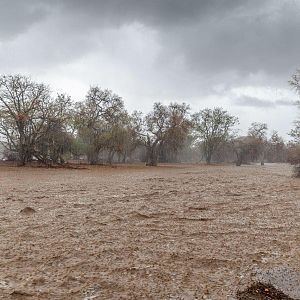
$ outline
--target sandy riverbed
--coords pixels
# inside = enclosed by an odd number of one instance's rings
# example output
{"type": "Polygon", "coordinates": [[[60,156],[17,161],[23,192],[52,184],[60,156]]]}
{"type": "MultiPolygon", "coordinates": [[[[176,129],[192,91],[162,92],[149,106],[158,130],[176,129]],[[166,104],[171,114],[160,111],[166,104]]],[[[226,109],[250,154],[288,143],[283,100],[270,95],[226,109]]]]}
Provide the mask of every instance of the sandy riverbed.
{"type": "Polygon", "coordinates": [[[300,269],[300,179],[291,178],[291,166],[278,164],[262,166],[241,166],[167,165],[154,168],[132,166],[112,168],[98,167],[82,170],[23,168],[0,166],[0,299],[205,299],[235,299],[236,289],[246,287],[256,269],[268,269],[284,265],[300,269]]]}

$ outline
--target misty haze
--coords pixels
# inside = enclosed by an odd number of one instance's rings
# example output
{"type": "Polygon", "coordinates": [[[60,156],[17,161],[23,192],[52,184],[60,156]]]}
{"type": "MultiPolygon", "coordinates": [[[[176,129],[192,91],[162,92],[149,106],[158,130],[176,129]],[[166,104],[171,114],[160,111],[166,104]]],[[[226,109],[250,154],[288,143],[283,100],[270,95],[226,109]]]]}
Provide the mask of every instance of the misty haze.
{"type": "Polygon", "coordinates": [[[298,300],[300,296],[300,1],[292,0],[85,0],[0,0],[0,299],[63,299],[68,300],[117,299],[298,300]]]}

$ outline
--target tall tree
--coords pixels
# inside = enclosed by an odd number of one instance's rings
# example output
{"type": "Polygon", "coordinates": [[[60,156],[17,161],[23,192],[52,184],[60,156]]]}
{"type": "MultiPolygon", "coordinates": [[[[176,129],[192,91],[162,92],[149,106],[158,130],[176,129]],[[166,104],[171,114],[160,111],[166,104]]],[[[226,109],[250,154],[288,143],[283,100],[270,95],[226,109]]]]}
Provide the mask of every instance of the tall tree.
{"type": "Polygon", "coordinates": [[[247,163],[250,161],[256,161],[259,156],[258,142],[257,139],[251,136],[241,136],[236,138],[232,141],[235,153],[237,158],[236,163],[237,166],[241,166],[242,163],[247,163]]]}
{"type": "MultiPolygon", "coordinates": [[[[300,114],[298,115],[298,119],[294,121],[294,128],[291,130],[290,135],[294,140],[296,143],[300,143],[300,114]]],[[[296,71],[296,72],[289,81],[289,83],[294,90],[300,95],[300,69],[296,71]]],[[[297,108],[298,107],[300,113],[300,101],[299,100],[296,104],[297,108]]]]}
{"type": "Polygon", "coordinates": [[[197,113],[193,115],[195,130],[196,134],[202,145],[203,149],[203,153],[208,164],[211,163],[211,159],[213,154],[218,148],[222,143],[230,139],[234,125],[238,123],[238,119],[236,117],[232,116],[225,110],[221,108],[217,108],[211,109],[206,108],[197,113]]]}
{"type": "Polygon", "coordinates": [[[56,98],[52,101],[49,107],[49,111],[50,113],[44,125],[45,130],[45,134],[41,138],[36,144],[36,149],[35,156],[41,161],[48,164],[62,164],[65,160],[64,156],[69,153],[71,153],[71,147],[74,139],[73,134],[72,122],[73,114],[73,104],[70,96],[63,94],[58,94],[56,98]]]}
{"type": "Polygon", "coordinates": [[[296,143],[300,144],[300,101],[298,101],[297,104],[299,113],[297,114],[299,115],[297,120],[294,121],[294,128],[290,131],[289,135],[293,138],[296,143]]]}
{"type": "Polygon", "coordinates": [[[251,125],[248,130],[248,135],[254,139],[256,143],[258,154],[260,158],[261,164],[262,165],[264,165],[265,151],[266,150],[267,134],[268,127],[266,123],[265,123],[253,122],[255,123],[251,123],[251,125]]]}
{"type": "Polygon", "coordinates": [[[267,143],[267,147],[266,152],[268,161],[271,162],[282,162],[286,161],[286,147],[283,138],[280,136],[279,135],[277,131],[273,131],[270,138],[267,143]]]}
{"type": "Polygon", "coordinates": [[[90,88],[86,97],[85,101],[77,103],[76,123],[77,125],[77,135],[78,139],[82,140],[85,145],[85,150],[89,163],[94,164],[98,162],[99,154],[100,150],[108,146],[109,139],[107,137],[108,133],[112,126],[118,122],[120,117],[124,112],[124,106],[122,98],[108,90],[102,90],[100,87],[96,86],[90,88]]]}
{"type": "Polygon", "coordinates": [[[175,151],[184,146],[184,142],[188,135],[189,130],[191,127],[191,123],[189,119],[189,106],[184,103],[180,104],[176,103],[172,103],[168,106],[159,103],[155,103],[152,111],[145,118],[145,143],[147,154],[147,165],[153,166],[157,165],[159,150],[163,144],[168,145],[175,151]]]}
{"type": "Polygon", "coordinates": [[[126,134],[127,138],[125,142],[124,148],[122,150],[121,154],[123,157],[123,162],[125,162],[127,157],[131,162],[132,160],[132,156],[134,152],[138,147],[143,145],[142,128],[143,130],[143,117],[141,112],[135,111],[130,115],[128,117],[128,122],[126,125],[126,134]]]}
{"type": "Polygon", "coordinates": [[[112,164],[114,156],[117,152],[120,158],[123,152],[124,154],[126,146],[126,143],[129,137],[127,128],[129,121],[129,116],[125,110],[117,114],[116,118],[110,118],[110,122],[107,122],[106,131],[104,134],[104,148],[108,150],[107,163],[112,164]]]}
{"type": "MultiPolygon", "coordinates": [[[[296,177],[300,177],[300,112],[297,119],[294,122],[294,128],[291,130],[290,135],[293,139],[293,141],[294,141],[289,150],[288,159],[291,163],[295,165],[294,168],[294,174],[296,177]]],[[[295,74],[294,74],[289,82],[292,87],[300,96],[300,70],[297,70],[295,74]]],[[[298,108],[299,113],[300,111],[300,102],[299,100],[296,104],[298,108]]]]}
{"type": "Polygon", "coordinates": [[[43,84],[37,83],[33,81],[28,77],[20,75],[14,75],[4,76],[6,75],[0,77],[0,134],[4,137],[6,141],[4,144],[11,152],[17,152],[19,164],[23,165],[32,158],[35,153],[35,147],[37,143],[45,134],[47,129],[46,124],[51,112],[50,108],[51,102],[49,88],[43,84]]]}

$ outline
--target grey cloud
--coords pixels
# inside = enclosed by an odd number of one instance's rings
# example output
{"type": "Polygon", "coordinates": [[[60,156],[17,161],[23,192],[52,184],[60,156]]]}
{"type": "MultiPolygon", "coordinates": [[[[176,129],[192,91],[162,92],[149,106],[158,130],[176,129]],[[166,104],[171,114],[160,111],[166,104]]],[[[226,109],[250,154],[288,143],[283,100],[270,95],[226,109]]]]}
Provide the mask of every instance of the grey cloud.
{"type": "MultiPolygon", "coordinates": [[[[224,14],[219,20],[216,16],[212,16],[207,20],[200,20],[191,26],[183,28],[179,32],[164,32],[164,39],[168,45],[173,51],[173,56],[183,54],[185,58],[187,66],[196,73],[202,73],[212,76],[221,72],[225,73],[231,70],[237,74],[240,78],[239,80],[249,80],[250,75],[261,72],[266,74],[265,76],[273,80],[277,78],[281,81],[286,79],[294,70],[299,59],[300,39],[298,38],[300,25],[300,5],[293,2],[286,3],[280,2],[276,8],[272,8],[260,5],[256,12],[243,8],[233,9],[231,13],[224,14]]],[[[165,53],[165,57],[171,54],[168,48],[165,53]]]]}
{"type": "Polygon", "coordinates": [[[239,98],[234,101],[234,104],[240,106],[252,107],[265,108],[273,108],[276,106],[274,102],[269,101],[247,96],[244,96],[239,98]]]}
{"type": "Polygon", "coordinates": [[[297,102],[296,100],[290,101],[292,100],[288,100],[283,99],[279,100],[276,100],[275,103],[280,106],[295,106],[297,102]]]}
{"type": "MultiPolygon", "coordinates": [[[[287,80],[296,67],[295,63],[299,60],[300,41],[299,37],[300,19],[300,4],[296,1],[284,1],[268,0],[264,1],[250,0],[241,1],[237,0],[150,0],[117,0],[103,1],[91,0],[87,1],[75,0],[39,0],[18,1],[0,0],[5,8],[1,10],[0,37],[6,37],[25,31],[39,22],[43,24],[47,15],[49,22],[50,37],[57,48],[61,48],[62,59],[66,50],[72,45],[72,50],[76,48],[74,59],[86,54],[87,49],[86,44],[90,45],[89,51],[97,51],[97,47],[89,43],[90,36],[96,32],[100,42],[102,38],[101,31],[111,28],[115,28],[136,22],[144,25],[157,32],[157,40],[161,48],[156,67],[161,66],[162,60],[166,67],[179,58],[183,61],[187,71],[192,72],[201,79],[205,81],[205,77],[210,77],[212,81],[217,80],[219,75],[223,73],[223,81],[231,82],[237,78],[228,77],[228,73],[235,74],[241,80],[247,80],[254,74],[261,72],[265,74],[266,80],[279,81],[287,80]],[[78,43],[75,48],[70,39],[76,40],[79,35],[78,43]]],[[[49,30],[41,25],[42,33],[46,39],[49,30]]],[[[60,60],[59,54],[55,59],[60,60]]],[[[43,51],[48,52],[45,47],[43,51]]]]}
{"type": "Polygon", "coordinates": [[[159,32],[160,42],[164,48],[163,58],[170,55],[183,55],[189,67],[200,71],[225,71],[229,69],[241,72],[242,75],[262,71],[269,73],[278,72],[288,74],[292,69],[299,56],[300,41],[298,37],[300,25],[300,4],[295,1],[260,1],[208,0],[204,1],[192,0],[154,0],[150,1],[142,0],[123,0],[101,1],[92,0],[88,1],[68,0],[59,2],[59,7],[64,13],[77,16],[76,21],[82,28],[102,26],[114,27],[134,22],[142,23],[153,28],[159,32]]]}
{"type": "Polygon", "coordinates": [[[32,25],[42,21],[46,17],[48,13],[46,8],[43,3],[36,0],[28,0],[24,1],[12,0],[0,0],[0,41],[11,40],[16,36],[27,31],[32,25]]]}
{"type": "Polygon", "coordinates": [[[283,99],[276,100],[274,101],[261,99],[253,97],[247,96],[243,96],[234,100],[233,103],[238,106],[250,107],[261,108],[275,108],[279,106],[294,106],[296,102],[296,101],[289,100],[283,99]]]}
{"type": "MultiPolygon", "coordinates": [[[[95,18],[99,24],[107,23],[111,26],[119,25],[123,23],[140,22],[151,26],[158,27],[172,25],[178,26],[178,24],[190,24],[201,18],[205,17],[210,14],[218,14],[221,12],[229,11],[234,7],[241,7],[241,1],[235,0],[183,0],[150,0],[115,0],[105,1],[91,0],[87,1],[75,0],[66,0],[64,1],[54,1],[65,13],[74,13],[83,16],[87,15],[91,19],[95,18]]],[[[243,3],[248,3],[251,1],[247,0],[243,3]]],[[[251,0],[256,2],[258,0],[251,0]]]]}

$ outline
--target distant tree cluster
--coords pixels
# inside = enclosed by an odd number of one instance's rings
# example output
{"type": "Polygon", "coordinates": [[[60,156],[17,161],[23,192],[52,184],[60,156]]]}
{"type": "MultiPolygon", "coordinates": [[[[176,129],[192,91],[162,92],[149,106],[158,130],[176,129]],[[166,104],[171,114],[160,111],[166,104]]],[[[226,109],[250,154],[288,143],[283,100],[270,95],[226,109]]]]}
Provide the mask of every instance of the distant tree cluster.
{"type": "MultiPolygon", "coordinates": [[[[148,166],[155,166],[159,162],[197,161],[204,159],[208,163],[215,161],[236,161],[237,165],[257,161],[284,162],[287,158],[288,147],[277,132],[273,132],[270,139],[267,139],[267,125],[263,123],[252,123],[247,136],[239,137],[234,129],[238,123],[238,119],[219,107],[212,109],[205,108],[191,115],[190,107],[184,103],[173,103],[166,105],[159,103],[154,103],[152,111],[145,115],[137,111],[130,114],[126,109],[121,97],[106,89],[102,89],[98,86],[91,86],[83,102],[74,102],[68,95],[62,94],[52,97],[48,86],[33,81],[28,77],[20,75],[0,76],[0,140],[4,148],[3,153],[7,159],[18,161],[19,166],[35,160],[48,165],[64,164],[68,160],[86,159],[90,164],[121,162],[130,162],[134,160],[144,161],[148,166]]],[[[298,145],[300,122],[296,120],[295,127],[290,134],[298,145]]],[[[299,93],[299,72],[292,79],[291,84],[299,93]]]]}

